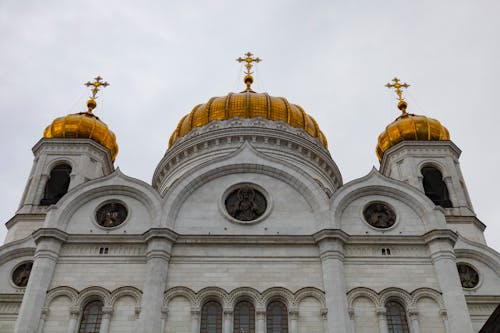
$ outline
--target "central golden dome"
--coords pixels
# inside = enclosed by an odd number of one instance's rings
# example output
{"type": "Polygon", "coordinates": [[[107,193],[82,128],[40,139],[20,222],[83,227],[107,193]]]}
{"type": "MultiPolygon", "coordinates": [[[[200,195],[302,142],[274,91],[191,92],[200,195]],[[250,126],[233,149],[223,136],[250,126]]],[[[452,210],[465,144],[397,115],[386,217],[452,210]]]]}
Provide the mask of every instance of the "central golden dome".
{"type": "Polygon", "coordinates": [[[226,120],[237,117],[244,118],[252,118],[259,117],[270,120],[277,121],[282,121],[291,126],[302,129],[311,136],[318,139],[327,149],[327,142],[326,138],[319,128],[317,122],[298,105],[290,104],[284,97],[275,97],[271,96],[266,93],[256,93],[250,90],[239,93],[231,93],[222,97],[213,97],[206,103],[195,106],[193,110],[179,121],[178,126],[172,134],[169,141],[169,147],[173,145],[179,138],[189,133],[193,128],[203,126],[214,120],[226,120]]]}

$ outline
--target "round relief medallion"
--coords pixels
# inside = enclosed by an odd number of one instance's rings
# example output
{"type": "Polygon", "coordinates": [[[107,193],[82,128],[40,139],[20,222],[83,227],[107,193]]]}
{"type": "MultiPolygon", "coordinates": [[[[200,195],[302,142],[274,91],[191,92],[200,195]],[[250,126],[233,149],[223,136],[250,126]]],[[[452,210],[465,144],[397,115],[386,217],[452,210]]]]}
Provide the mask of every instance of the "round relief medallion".
{"type": "Polygon", "coordinates": [[[235,219],[241,221],[252,221],[257,219],[263,215],[267,208],[267,201],[265,196],[258,190],[248,185],[243,185],[231,191],[227,196],[224,203],[228,214],[235,219]]]}
{"type": "Polygon", "coordinates": [[[109,228],[117,226],[123,223],[127,216],[128,212],[126,207],[122,204],[118,202],[111,202],[103,205],[97,210],[96,215],[96,220],[99,225],[103,227],[109,228]]]}
{"type": "Polygon", "coordinates": [[[363,215],[366,221],[372,226],[378,228],[388,228],[394,225],[396,221],[396,215],[392,208],[386,204],[381,202],[374,202],[367,205],[363,211],[363,215]]]}
{"type": "Polygon", "coordinates": [[[32,268],[33,263],[31,262],[27,262],[20,265],[16,268],[12,274],[12,281],[16,286],[21,287],[26,287],[32,268]]]}
{"type": "Polygon", "coordinates": [[[460,280],[463,288],[473,288],[477,286],[479,282],[479,275],[477,271],[472,267],[469,265],[462,263],[458,263],[457,265],[457,269],[459,273],[460,280]]]}

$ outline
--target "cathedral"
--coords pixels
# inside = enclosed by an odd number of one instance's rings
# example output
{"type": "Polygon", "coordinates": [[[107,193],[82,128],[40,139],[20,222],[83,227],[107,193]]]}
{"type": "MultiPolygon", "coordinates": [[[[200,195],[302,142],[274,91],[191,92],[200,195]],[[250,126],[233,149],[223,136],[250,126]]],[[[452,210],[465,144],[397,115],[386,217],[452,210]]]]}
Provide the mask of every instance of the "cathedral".
{"type": "Polygon", "coordinates": [[[286,99],[252,90],[252,66],[261,60],[248,53],[237,59],[246,66],[244,91],[208,99],[179,120],[150,183],[127,176],[113,165],[119,149],[112,130],[95,114],[97,94],[109,84],[100,77],[86,84],[93,91],[84,112],[64,115],[50,122],[33,148],[34,160],[17,212],[6,224],[8,232],[0,253],[0,333],[414,333],[478,333],[500,302],[500,254],[487,246],[483,233],[486,226],[476,217],[459,164],[460,150],[450,139],[448,129],[435,118],[408,113],[403,91],[409,86],[396,78],[386,85],[397,94],[400,115],[373,140],[381,166],[346,184],[329,152],[327,139],[312,115],[286,99]]]}

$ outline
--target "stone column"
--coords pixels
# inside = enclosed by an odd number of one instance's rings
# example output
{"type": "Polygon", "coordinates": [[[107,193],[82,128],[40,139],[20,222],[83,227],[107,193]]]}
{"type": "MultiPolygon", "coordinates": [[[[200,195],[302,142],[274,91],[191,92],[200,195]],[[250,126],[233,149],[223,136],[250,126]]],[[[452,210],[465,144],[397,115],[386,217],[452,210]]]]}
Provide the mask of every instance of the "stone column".
{"type": "Polygon", "coordinates": [[[103,313],[99,333],[108,333],[109,331],[110,320],[113,312],[113,308],[107,306],[102,308],[103,313]]]}
{"type": "Polygon", "coordinates": [[[169,259],[170,259],[171,248],[176,237],[174,233],[166,229],[151,229],[144,234],[144,238],[147,243],[147,251],[146,256],[147,260],[146,267],[146,272],[141,303],[141,311],[138,326],[138,333],[159,333],[162,325],[161,313],[166,285],[169,259]]]}
{"type": "Polygon", "coordinates": [[[413,308],[412,309],[408,309],[408,314],[410,319],[411,331],[413,333],[420,333],[420,328],[418,318],[418,310],[413,308]]]}
{"type": "Polygon", "coordinates": [[[192,309],[191,312],[191,332],[194,333],[199,333],[200,329],[200,310],[198,309],[192,309]]]}
{"type": "Polygon", "coordinates": [[[290,333],[298,333],[298,327],[297,323],[298,319],[298,310],[296,309],[292,309],[289,311],[290,325],[290,333]]]}
{"type": "Polygon", "coordinates": [[[77,307],[71,307],[70,312],[70,319],[68,324],[68,328],[67,332],[70,333],[75,333],[78,322],[78,320],[80,313],[80,309],[77,307]]]}
{"type": "Polygon", "coordinates": [[[256,311],[257,322],[256,329],[256,333],[265,333],[265,323],[266,311],[262,309],[256,311]]]}
{"type": "Polygon", "coordinates": [[[388,333],[387,319],[386,316],[386,309],[385,307],[381,307],[376,309],[376,313],[378,321],[379,329],[379,333],[388,333]]]}
{"type": "Polygon", "coordinates": [[[19,333],[31,333],[36,332],[39,324],[48,288],[51,282],[59,253],[62,243],[65,241],[67,234],[57,229],[51,228],[43,228],[36,231],[33,235],[37,246],[34,257],[34,262],[17,319],[14,332],[19,333]]]}
{"type": "Polygon", "coordinates": [[[456,258],[454,254],[453,247],[457,237],[455,233],[449,230],[434,230],[429,232],[424,236],[431,254],[431,258],[436,274],[437,279],[442,293],[442,297],[446,308],[448,319],[449,331],[455,333],[469,333],[473,332],[470,316],[456,266],[456,258]]]}
{"type": "Polygon", "coordinates": [[[343,244],[347,239],[348,235],[339,230],[323,230],[313,236],[319,247],[319,250],[322,266],[326,303],[328,310],[327,316],[328,324],[328,332],[344,332],[348,333],[352,332],[351,322],[349,318],[346,291],[346,286],[343,262],[344,256],[343,244]]]}
{"type": "Polygon", "coordinates": [[[224,324],[223,329],[223,333],[232,333],[233,323],[233,310],[231,309],[225,309],[223,312],[223,322],[224,324]]]}

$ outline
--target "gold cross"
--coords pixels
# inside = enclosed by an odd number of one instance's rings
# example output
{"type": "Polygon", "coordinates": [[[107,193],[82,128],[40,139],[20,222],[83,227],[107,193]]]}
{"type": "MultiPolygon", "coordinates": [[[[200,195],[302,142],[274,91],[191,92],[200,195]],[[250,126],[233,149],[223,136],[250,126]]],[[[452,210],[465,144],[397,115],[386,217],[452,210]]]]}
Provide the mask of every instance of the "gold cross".
{"type": "Polygon", "coordinates": [[[408,88],[410,85],[406,83],[401,83],[399,79],[396,77],[394,78],[393,78],[392,82],[394,82],[393,84],[389,83],[388,82],[385,86],[390,89],[395,87],[395,91],[398,96],[399,101],[398,103],[398,107],[403,113],[404,115],[406,112],[407,104],[402,96],[403,92],[401,88],[408,88]]]}
{"type": "Polygon", "coordinates": [[[246,67],[246,71],[244,81],[247,86],[246,92],[247,91],[251,91],[250,87],[253,82],[253,78],[251,74],[253,74],[253,72],[251,72],[252,64],[253,62],[258,63],[263,60],[258,57],[254,58],[253,59],[253,54],[249,52],[248,52],[243,55],[247,56],[245,58],[239,57],[235,60],[240,63],[242,62],[246,62],[245,67],[246,67]]]}
{"type": "Polygon", "coordinates": [[[99,87],[106,87],[110,84],[107,82],[101,82],[102,78],[103,77],[97,76],[94,80],[96,81],[92,82],[89,81],[84,85],[88,87],[93,86],[91,99],[93,100],[96,98],[96,94],[99,92],[99,87]]]}

